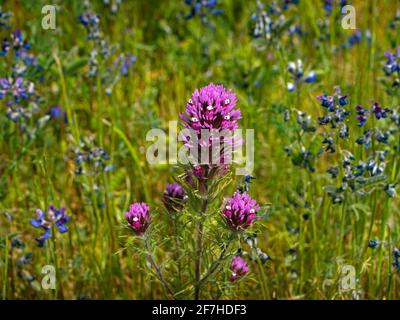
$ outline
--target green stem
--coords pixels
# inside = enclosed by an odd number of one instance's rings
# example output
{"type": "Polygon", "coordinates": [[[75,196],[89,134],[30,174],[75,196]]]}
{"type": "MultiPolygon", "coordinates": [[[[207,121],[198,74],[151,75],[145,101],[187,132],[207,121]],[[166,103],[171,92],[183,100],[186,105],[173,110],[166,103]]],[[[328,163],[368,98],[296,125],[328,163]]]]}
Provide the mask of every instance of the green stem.
{"type": "Polygon", "coordinates": [[[208,208],[208,198],[206,194],[204,199],[203,197],[202,203],[199,220],[198,222],[197,229],[196,259],[195,262],[195,276],[194,297],[197,301],[200,297],[201,283],[200,279],[201,275],[201,267],[203,248],[203,217],[202,217],[206,212],[208,208]]]}

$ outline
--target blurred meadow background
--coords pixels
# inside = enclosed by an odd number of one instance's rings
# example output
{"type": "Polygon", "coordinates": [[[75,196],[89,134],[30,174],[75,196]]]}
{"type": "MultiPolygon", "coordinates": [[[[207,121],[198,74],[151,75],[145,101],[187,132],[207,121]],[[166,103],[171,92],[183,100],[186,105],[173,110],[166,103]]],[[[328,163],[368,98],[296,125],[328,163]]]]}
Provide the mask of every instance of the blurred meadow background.
{"type": "MultiPolygon", "coordinates": [[[[155,212],[162,206],[161,199],[166,183],[171,182],[175,169],[170,165],[151,166],[146,160],[146,133],[153,128],[168,129],[168,122],[177,120],[193,90],[212,82],[222,84],[236,93],[242,114],[239,124],[241,129],[255,129],[255,165],[250,193],[261,204],[270,204],[266,218],[259,222],[258,247],[268,255],[268,259],[251,261],[249,275],[234,286],[219,291],[209,283],[210,298],[231,299],[398,299],[400,295],[400,247],[399,202],[395,192],[400,172],[400,144],[399,87],[400,57],[396,50],[400,43],[400,2],[391,0],[346,1],[356,9],[356,30],[344,30],[342,26],[341,1],[228,0],[204,1],[156,0],[92,0],[89,7],[85,1],[52,1],[56,8],[56,30],[42,29],[42,8],[49,1],[1,0],[0,27],[2,46],[0,61],[0,267],[0,296],[4,299],[158,299],[167,297],[161,285],[137,253],[124,249],[121,234],[124,213],[132,201],[147,201],[155,212]],[[42,234],[29,223],[38,208],[44,210],[51,204],[58,208],[64,205],[69,216],[68,233],[55,232],[42,248],[36,239],[42,234]],[[57,272],[56,290],[40,289],[43,265],[55,265],[57,272]],[[339,98],[346,99],[345,110],[322,107],[318,95],[332,96],[336,90],[339,98]],[[342,266],[354,266],[356,281],[353,290],[341,290],[342,266]],[[85,12],[96,13],[100,19],[93,21],[85,12]],[[298,59],[302,61],[303,76],[299,71],[298,59]],[[34,82],[34,89],[23,85],[34,82]]],[[[233,176],[234,182],[228,188],[230,195],[243,177],[233,176]]],[[[164,253],[161,244],[156,255],[162,261],[164,253]]],[[[163,214],[158,214],[155,221],[163,221],[163,214]]]]}

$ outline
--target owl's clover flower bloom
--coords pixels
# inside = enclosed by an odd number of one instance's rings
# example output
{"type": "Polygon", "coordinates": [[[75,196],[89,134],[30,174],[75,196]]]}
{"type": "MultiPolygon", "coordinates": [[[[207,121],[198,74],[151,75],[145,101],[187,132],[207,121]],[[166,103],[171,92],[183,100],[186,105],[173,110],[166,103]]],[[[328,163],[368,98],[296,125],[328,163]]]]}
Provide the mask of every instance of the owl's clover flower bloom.
{"type": "Polygon", "coordinates": [[[150,223],[151,216],[150,215],[150,210],[147,204],[143,202],[141,203],[137,202],[130,205],[129,210],[125,214],[125,218],[130,228],[134,231],[136,235],[141,236],[145,233],[150,223]]]}
{"type": "Polygon", "coordinates": [[[70,216],[65,214],[66,210],[65,206],[63,206],[59,209],[57,209],[52,205],[50,205],[46,217],[44,212],[40,209],[36,210],[37,218],[30,220],[31,225],[36,228],[40,228],[44,230],[43,236],[36,238],[39,247],[43,247],[47,239],[52,237],[52,226],[56,227],[60,233],[64,233],[68,231],[68,227],[66,225],[70,220],[70,216]]]}
{"type": "Polygon", "coordinates": [[[219,130],[223,129],[234,130],[238,128],[237,120],[241,118],[240,110],[234,109],[237,101],[236,95],[231,91],[225,89],[223,85],[216,85],[212,83],[198,90],[195,90],[191,98],[187,101],[185,113],[181,113],[180,117],[183,122],[185,127],[194,130],[198,133],[200,133],[201,129],[215,129],[219,130]]]}
{"type": "Polygon", "coordinates": [[[187,196],[183,188],[180,184],[176,183],[168,184],[170,183],[168,183],[165,190],[163,194],[162,200],[164,204],[168,211],[172,213],[174,212],[178,212],[182,210],[184,206],[184,202],[187,198],[187,196]]]}
{"type": "Polygon", "coordinates": [[[223,215],[227,223],[230,228],[236,231],[243,230],[247,229],[253,222],[255,220],[257,211],[259,210],[259,206],[256,201],[249,196],[246,192],[241,193],[236,191],[232,198],[228,199],[225,206],[223,210],[223,215]]]}
{"type": "Polygon", "coordinates": [[[234,282],[238,280],[244,276],[249,272],[249,268],[247,263],[243,258],[239,256],[235,256],[232,260],[231,262],[230,269],[232,273],[231,272],[230,282],[234,282]]]}
{"type": "Polygon", "coordinates": [[[184,127],[189,130],[190,136],[185,137],[185,145],[191,152],[195,159],[192,159],[195,165],[193,169],[193,173],[196,177],[201,178],[208,174],[208,170],[213,168],[225,170],[231,158],[230,153],[233,149],[242,143],[232,132],[238,128],[238,121],[241,117],[241,113],[239,109],[235,109],[237,99],[235,94],[231,91],[225,89],[223,85],[216,85],[212,83],[198,90],[195,90],[192,96],[187,102],[185,112],[180,114],[180,118],[184,127]],[[206,151],[208,155],[208,159],[204,160],[198,152],[202,153],[206,151]]]}

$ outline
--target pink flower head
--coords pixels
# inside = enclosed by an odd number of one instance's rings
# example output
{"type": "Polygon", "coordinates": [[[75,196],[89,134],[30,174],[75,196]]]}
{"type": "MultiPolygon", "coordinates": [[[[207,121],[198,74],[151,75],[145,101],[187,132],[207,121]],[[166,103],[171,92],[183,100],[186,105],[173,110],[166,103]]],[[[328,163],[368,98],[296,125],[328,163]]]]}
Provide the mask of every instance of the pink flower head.
{"type": "Polygon", "coordinates": [[[243,258],[239,256],[235,256],[232,260],[231,262],[230,269],[232,272],[230,279],[231,282],[234,282],[241,278],[250,271],[247,263],[246,262],[243,258]]]}
{"type": "Polygon", "coordinates": [[[228,200],[224,209],[223,208],[223,213],[228,225],[235,231],[247,229],[252,223],[256,216],[256,212],[259,210],[259,206],[256,201],[249,196],[246,192],[242,193],[236,192],[233,197],[228,200]]]}
{"type": "Polygon", "coordinates": [[[216,85],[211,83],[205,87],[195,90],[192,96],[187,102],[185,112],[180,114],[180,118],[184,127],[189,130],[190,134],[185,133],[184,142],[185,146],[191,151],[191,162],[194,166],[192,173],[196,177],[200,179],[207,179],[213,176],[226,172],[232,162],[232,154],[235,148],[241,146],[242,140],[232,132],[238,128],[238,121],[241,117],[241,113],[239,109],[235,109],[237,99],[235,94],[231,91],[225,89],[223,85],[216,85]]]}
{"type": "Polygon", "coordinates": [[[180,184],[176,183],[168,184],[170,183],[168,183],[164,192],[162,200],[165,206],[169,212],[176,212],[181,211],[184,205],[184,201],[187,197],[184,190],[180,184]]]}
{"type": "Polygon", "coordinates": [[[138,236],[142,236],[148,228],[150,221],[150,211],[148,206],[145,202],[139,203],[137,202],[130,205],[129,210],[125,213],[125,217],[129,225],[138,236]]]}
{"type": "Polygon", "coordinates": [[[200,89],[201,90],[196,89],[186,105],[186,109],[185,113],[181,113],[180,117],[184,124],[185,128],[192,129],[199,133],[201,129],[216,129],[221,130],[226,129],[232,131],[238,128],[237,120],[241,118],[241,114],[239,109],[234,109],[237,101],[236,95],[231,91],[225,89],[223,85],[216,85],[212,83],[200,89]]]}

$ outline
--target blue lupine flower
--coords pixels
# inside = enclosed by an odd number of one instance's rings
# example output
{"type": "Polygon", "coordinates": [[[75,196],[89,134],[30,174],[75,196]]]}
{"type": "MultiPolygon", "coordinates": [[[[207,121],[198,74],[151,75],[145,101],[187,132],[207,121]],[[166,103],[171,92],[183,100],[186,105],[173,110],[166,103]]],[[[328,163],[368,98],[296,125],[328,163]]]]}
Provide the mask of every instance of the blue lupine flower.
{"type": "Polygon", "coordinates": [[[53,205],[50,205],[46,217],[44,212],[40,209],[36,210],[37,218],[30,220],[31,225],[36,228],[40,228],[44,230],[44,233],[38,238],[36,238],[39,247],[43,247],[47,239],[52,238],[52,227],[56,227],[60,233],[64,233],[68,231],[68,227],[66,225],[71,217],[65,214],[66,209],[63,205],[60,209],[56,209],[53,205]]]}
{"type": "Polygon", "coordinates": [[[23,49],[29,50],[31,47],[29,43],[25,41],[22,33],[20,29],[16,29],[12,32],[11,37],[11,41],[13,49],[14,49],[15,55],[17,58],[20,57],[21,53],[23,49]]]}
{"type": "MultiPolygon", "coordinates": [[[[326,15],[330,15],[332,13],[334,5],[334,1],[332,0],[324,0],[324,5],[323,7],[326,14],[326,15]]],[[[339,4],[340,9],[347,4],[347,1],[345,0],[340,0],[338,4],[339,4]]]]}
{"type": "Polygon", "coordinates": [[[369,240],[368,245],[368,247],[374,249],[378,247],[381,243],[381,241],[377,240],[369,240]]]}
{"type": "Polygon", "coordinates": [[[360,145],[364,145],[365,149],[368,149],[371,143],[372,138],[373,134],[373,130],[369,130],[365,131],[363,136],[359,137],[356,141],[356,143],[360,145]]]}
{"type": "Polygon", "coordinates": [[[3,99],[7,93],[11,88],[11,84],[10,83],[7,79],[3,78],[0,78],[0,99],[3,99]]]}
{"type": "Polygon", "coordinates": [[[394,198],[396,195],[396,184],[395,184],[389,183],[391,184],[386,184],[383,189],[387,196],[391,197],[389,198],[394,198]]]}
{"type": "Polygon", "coordinates": [[[385,71],[386,75],[390,75],[392,74],[400,71],[400,45],[397,49],[396,53],[394,54],[390,52],[385,52],[385,56],[387,59],[387,61],[384,67],[384,73],[385,71]]]}
{"type": "Polygon", "coordinates": [[[377,127],[376,132],[375,139],[379,142],[381,143],[388,144],[388,141],[390,137],[390,132],[388,131],[383,132],[379,129],[377,127]]]}
{"type": "Polygon", "coordinates": [[[115,60],[115,64],[118,65],[120,65],[120,70],[122,74],[122,75],[127,76],[130,68],[132,65],[132,64],[136,62],[137,58],[135,55],[127,54],[122,54],[115,60]]]}
{"type": "Polygon", "coordinates": [[[392,111],[388,108],[383,108],[378,104],[380,103],[375,102],[372,107],[372,111],[376,118],[376,119],[380,120],[382,118],[387,118],[387,114],[391,112],[392,111]]]}
{"type": "Polygon", "coordinates": [[[366,109],[359,105],[356,106],[357,116],[357,120],[359,121],[357,125],[360,127],[365,125],[366,122],[369,115],[368,111],[366,109]]]}
{"type": "Polygon", "coordinates": [[[289,92],[292,92],[298,89],[299,87],[303,82],[308,83],[312,83],[316,81],[317,79],[316,73],[314,71],[310,71],[307,75],[304,76],[302,62],[299,58],[296,62],[289,62],[287,66],[287,69],[293,81],[294,82],[288,82],[287,84],[287,88],[289,92]]]}
{"type": "Polygon", "coordinates": [[[21,77],[17,77],[14,82],[13,79],[7,80],[9,79],[1,78],[0,81],[0,99],[3,99],[6,95],[8,93],[12,93],[13,96],[16,102],[18,102],[22,99],[26,99],[30,97],[34,92],[34,84],[30,82],[25,84],[23,78],[21,77]]]}
{"type": "Polygon", "coordinates": [[[65,122],[63,123],[68,123],[67,113],[63,111],[61,107],[59,105],[55,105],[49,110],[48,115],[49,115],[51,119],[61,119],[65,122]]]}
{"type": "Polygon", "coordinates": [[[213,15],[220,15],[223,11],[217,8],[216,9],[217,1],[218,0],[184,0],[185,4],[191,7],[191,11],[185,17],[185,19],[190,19],[198,15],[203,19],[207,16],[207,13],[211,13],[213,15]]]}
{"type": "Polygon", "coordinates": [[[10,27],[9,22],[10,16],[11,18],[11,13],[9,12],[3,12],[1,6],[0,9],[0,28],[9,29],[10,27]]]}
{"type": "Polygon", "coordinates": [[[284,0],[283,3],[282,7],[284,11],[285,10],[289,9],[289,8],[291,4],[293,5],[297,5],[299,4],[299,0],[284,0]]]}
{"type": "Polygon", "coordinates": [[[8,53],[11,48],[11,44],[8,38],[4,38],[2,42],[1,47],[0,56],[4,56],[8,53]]]}
{"type": "Polygon", "coordinates": [[[393,265],[397,270],[399,273],[400,271],[400,250],[398,248],[394,248],[393,252],[393,256],[394,260],[393,265]]]}
{"type": "MultiPolygon", "coordinates": [[[[339,123],[344,122],[346,117],[351,113],[343,107],[348,104],[347,97],[346,95],[341,95],[341,91],[340,87],[336,86],[335,88],[335,92],[332,96],[326,95],[320,95],[315,98],[321,101],[321,106],[327,109],[329,113],[323,116],[324,117],[319,117],[319,121],[320,125],[324,125],[331,124],[332,128],[336,128],[339,123]]],[[[340,128],[340,136],[344,138],[348,136],[348,127],[341,124],[340,128]]]]}

